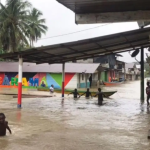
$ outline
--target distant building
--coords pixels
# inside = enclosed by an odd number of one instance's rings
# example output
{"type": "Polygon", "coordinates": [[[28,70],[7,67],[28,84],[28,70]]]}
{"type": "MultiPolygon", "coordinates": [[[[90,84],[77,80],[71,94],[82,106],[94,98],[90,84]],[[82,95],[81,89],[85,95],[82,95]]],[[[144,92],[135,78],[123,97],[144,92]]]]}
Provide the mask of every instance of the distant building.
{"type": "Polygon", "coordinates": [[[126,76],[127,81],[128,80],[133,80],[131,81],[139,79],[140,75],[140,65],[136,65],[136,63],[127,63],[125,64],[126,76]]]}
{"type": "Polygon", "coordinates": [[[125,66],[125,62],[117,60],[116,59],[116,64],[115,69],[116,77],[121,81],[127,80],[126,79],[126,73],[125,66]]]}
{"type": "MultiPolygon", "coordinates": [[[[140,77],[140,65],[137,65],[137,63],[126,63],[122,61],[117,60],[117,58],[114,53],[113,55],[100,56],[93,59],[80,60],[76,62],[85,63],[100,63],[100,67],[101,66],[103,67],[103,71],[102,69],[99,74],[100,74],[98,79],[103,81],[106,82],[111,82],[113,80],[121,81],[124,80],[133,80],[131,81],[138,80],[140,77]]],[[[95,86],[96,83],[94,83],[95,86]]],[[[95,82],[97,81],[93,81],[95,82]]]]}

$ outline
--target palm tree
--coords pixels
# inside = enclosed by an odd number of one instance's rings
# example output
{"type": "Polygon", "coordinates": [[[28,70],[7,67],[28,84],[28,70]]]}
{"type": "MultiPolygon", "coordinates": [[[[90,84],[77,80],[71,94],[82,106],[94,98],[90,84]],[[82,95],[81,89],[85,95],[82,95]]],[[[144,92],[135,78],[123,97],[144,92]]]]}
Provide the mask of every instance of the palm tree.
{"type": "Polygon", "coordinates": [[[21,0],[7,0],[5,7],[2,3],[0,3],[1,7],[0,22],[0,39],[4,49],[8,51],[16,51],[19,45],[19,44],[23,43],[22,44],[28,45],[28,40],[26,34],[26,28],[28,28],[28,23],[29,17],[27,14],[31,5],[29,2],[21,0]]]}
{"type": "Polygon", "coordinates": [[[42,34],[45,34],[48,29],[48,28],[45,24],[45,19],[41,19],[42,14],[43,16],[42,12],[41,12],[35,8],[33,8],[30,12],[29,16],[30,18],[29,23],[29,27],[27,33],[29,36],[30,42],[30,46],[34,47],[32,46],[34,46],[33,43],[34,42],[35,42],[39,39],[37,38],[41,38],[42,34]]]}
{"type": "Polygon", "coordinates": [[[35,41],[42,36],[43,32],[45,34],[47,30],[47,26],[44,25],[45,21],[45,19],[41,19],[39,18],[43,15],[42,14],[39,10],[35,9],[36,8],[31,9],[31,4],[26,0],[7,0],[6,2],[6,6],[1,3],[0,4],[1,7],[0,12],[0,42],[2,46],[2,49],[6,51],[18,51],[24,49],[25,47],[29,47],[29,41],[31,41],[33,47],[33,42],[35,41]]]}

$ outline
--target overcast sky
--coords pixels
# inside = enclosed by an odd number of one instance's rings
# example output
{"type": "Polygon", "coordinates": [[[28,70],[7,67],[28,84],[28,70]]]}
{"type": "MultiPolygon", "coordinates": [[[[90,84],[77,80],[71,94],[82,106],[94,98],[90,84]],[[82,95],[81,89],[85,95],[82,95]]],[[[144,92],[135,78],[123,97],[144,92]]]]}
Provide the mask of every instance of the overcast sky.
{"type": "MultiPolygon", "coordinates": [[[[37,8],[42,11],[43,14],[43,18],[47,19],[46,20],[46,24],[49,28],[47,33],[45,34],[47,35],[43,35],[42,39],[35,43],[35,46],[39,46],[52,45],[52,44],[68,42],[73,41],[100,36],[120,32],[136,29],[138,28],[138,26],[136,22],[126,23],[117,23],[104,25],[104,24],[83,25],[76,25],[75,22],[75,15],[73,12],[62,5],[55,0],[29,0],[35,8],[37,8]],[[50,37],[70,33],[86,29],[92,28],[98,26],[102,26],[97,28],[89,30],[84,31],[79,33],[56,37],[54,38],[47,38],[50,37]],[[48,39],[43,39],[46,38],[48,39]]],[[[123,53],[124,58],[120,58],[120,60],[127,62],[131,62],[136,61],[128,54],[130,53],[123,53]]],[[[0,0],[4,3],[6,1],[4,0],[0,0]]],[[[136,57],[139,59],[140,57],[141,56],[136,57]]]]}

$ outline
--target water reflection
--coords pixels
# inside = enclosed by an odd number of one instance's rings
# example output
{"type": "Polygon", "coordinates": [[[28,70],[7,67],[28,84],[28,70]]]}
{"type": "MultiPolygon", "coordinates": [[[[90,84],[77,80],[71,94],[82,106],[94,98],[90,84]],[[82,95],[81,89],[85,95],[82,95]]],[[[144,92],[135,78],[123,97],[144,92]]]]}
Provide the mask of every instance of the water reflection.
{"type": "Polygon", "coordinates": [[[17,118],[17,121],[20,122],[21,120],[21,110],[19,108],[16,113],[18,114],[16,114],[17,118]]]}
{"type": "Polygon", "coordinates": [[[150,108],[148,106],[147,109],[147,114],[150,114],[150,108]]]}
{"type": "Polygon", "coordinates": [[[0,137],[0,149],[2,150],[6,150],[9,144],[8,137],[7,136],[5,137],[0,137]]]}

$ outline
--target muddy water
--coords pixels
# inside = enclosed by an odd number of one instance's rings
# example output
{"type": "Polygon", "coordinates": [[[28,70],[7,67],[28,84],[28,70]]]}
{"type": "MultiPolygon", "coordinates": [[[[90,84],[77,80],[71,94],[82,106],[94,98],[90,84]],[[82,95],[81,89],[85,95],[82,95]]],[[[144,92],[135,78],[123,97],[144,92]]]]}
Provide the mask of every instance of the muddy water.
{"type": "Polygon", "coordinates": [[[118,87],[112,87],[107,89],[115,90],[118,89],[118,93],[113,96],[109,99],[105,99],[105,105],[101,107],[96,105],[97,101],[95,98],[86,101],[84,97],[77,101],[73,101],[71,97],[66,97],[64,103],[61,103],[61,99],[60,96],[52,98],[43,98],[27,99],[23,99],[23,110],[16,110],[16,99],[12,99],[9,97],[0,96],[0,111],[5,113],[8,120],[13,133],[11,136],[8,132],[5,138],[0,138],[0,150],[78,150],[118,150],[149,150],[150,142],[147,138],[147,134],[150,127],[150,110],[146,108],[146,103],[144,106],[140,106],[139,93],[139,89],[140,81],[135,82],[127,83],[118,87]]]}

